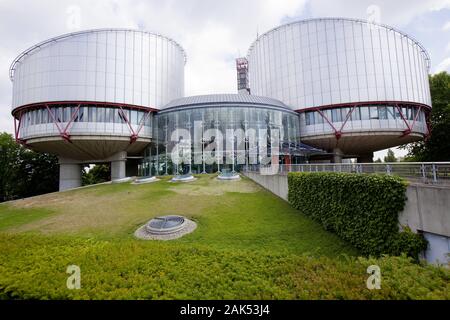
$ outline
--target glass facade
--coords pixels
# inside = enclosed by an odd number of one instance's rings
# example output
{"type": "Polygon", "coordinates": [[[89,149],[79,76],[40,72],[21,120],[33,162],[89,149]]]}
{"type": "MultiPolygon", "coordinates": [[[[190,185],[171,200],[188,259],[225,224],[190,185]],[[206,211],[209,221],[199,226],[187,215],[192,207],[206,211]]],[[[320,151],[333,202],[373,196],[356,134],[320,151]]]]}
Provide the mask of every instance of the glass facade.
{"type": "Polygon", "coordinates": [[[225,169],[239,171],[243,166],[260,163],[262,157],[270,158],[272,138],[279,136],[279,163],[299,163],[304,161],[304,155],[299,151],[300,139],[299,118],[297,114],[289,110],[268,105],[264,106],[250,103],[219,103],[182,107],[175,107],[156,114],[153,136],[153,142],[150,147],[146,149],[143,161],[139,168],[140,175],[144,176],[183,173],[210,173],[225,169]],[[188,158],[182,163],[177,165],[172,158],[172,153],[179,151],[180,135],[189,136],[188,147],[188,158]],[[269,148],[260,148],[263,144],[269,148]],[[209,160],[205,152],[208,152],[209,160]]]}
{"type": "Polygon", "coordinates": [[[399,120],[403,121],[403,117],[406,120],[412,120],[416,119],[417,122],[425,123],[425,115],[424,111],[415,106],[404,106],[400,107],[403,115],[402,117],[396,107],[387,105],[372,105],[368,106],[358,106],[352,111],[350,115],[351,107],[336,108],[326,109],[321,111],[323,116],[317,111],[306,111],[304,114],[306,126],[320,124],[324,123],[324,115],[331,123],[344,122],[349,114],[349,116],[347,121],[376,120],[399,120]]]}
{"type": "Polygon", "coordinates": [[[139,132],[139,138],[150,139],[153,131],[153,125],[154,119],[151,109],[135,108],[124,106],[118,106],[94,104],[82,104],[78,109],[78,104],[64,103],[66,104],[52,104],[48,106],[48,110],[45,106],[35,107],[21,112],[19,111],[17,115],[20,120],[18,126],[20,126],[19,135],[19,139],[26,140],[38,137],[42,137],[60,136],[62,131],[67,128],[67,134],[71,135],[84,136],[90,135],[99,136],[113,136],[119,139],[129,139],[133,133],[139,132]]]}
{"type": "Polygon", "coordinates": [[[65,105],[63,106],[50,106],[49,109],[45,108],[26,111],[22,116],[21,127],[26,128],[34,125],[54,123],[53,116],[57,123],[67,123],[73,118],[73,123],[81,122],[104,123],[115,123],[122,124],[126,123],[126,118],[132,125],[140,125],[141,123],[145,126],[150,127],[152,126],[152,116],[146,116],[147,112],[142,110],[135,110],[124,108],[86,105],[79,108],[77,113],[77,105],[70,106],[65,105]]]}

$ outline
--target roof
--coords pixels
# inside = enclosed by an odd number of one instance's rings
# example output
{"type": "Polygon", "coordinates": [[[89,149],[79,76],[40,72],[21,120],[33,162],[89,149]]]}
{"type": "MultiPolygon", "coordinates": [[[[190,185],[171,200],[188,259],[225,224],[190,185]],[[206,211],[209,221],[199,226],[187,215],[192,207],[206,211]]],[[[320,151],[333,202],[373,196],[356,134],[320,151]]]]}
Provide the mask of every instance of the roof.
{"type": "Polygon", "coordinates": [[[257,37],[255,41],[251,45],[248,50],[247,54],[247,58],[248,58],[256,43],[261,39],[269,34],[278,30],[292,25],[305,23],[319,21],[343,21],[361,23],[369,24],[385,28],[392,31],[396,32],[410,39],[419,47],[424,56],[427,66],[428,72],[431,66],[431,62],[430,57],[428,53],[421,43],[411,36],[395,28],[385,24],[379,23],[373,21],[369,21],[361,19],[356,19],[340,17],[326,17],[324,18],[315,18],[299,20],[280,25],[265,32],[257,37]]]}
{"type": "Polygon", "coordinates": [[[185,97],[173,100],[164,106],[159,112],[163,112],[169,109],[173,109],[195,107],[210,107],[214,105],[222,105],[226,104],[239,105],[256,105],[275,108],[283,109],[294,112],[281,101],[267,97],[244,94],[211,94],[209,95],[201,95],[185,97]]]}
{"type": "Polygon", "coordinates": [[[102,28],[98,29],[93,29],[74,32],[65,34],[48,39],[37,44],[27,49],[17,56],[11,64],[9,71],[10,80],[13,81],[14,77],[14,72],[17,64],[21,62],[24,58],[35,51],[47,46],[55,42],[62,41],[72,37],[89,33],[112,32],[132,32],[143,33],[152,35],[164,38],[172,42],[179,47],[183,54],[185,62],[186,64],[186,54],[182,46],[174,40],[161,34],[143,30],[132,29],[122,28],[102,28]]]}

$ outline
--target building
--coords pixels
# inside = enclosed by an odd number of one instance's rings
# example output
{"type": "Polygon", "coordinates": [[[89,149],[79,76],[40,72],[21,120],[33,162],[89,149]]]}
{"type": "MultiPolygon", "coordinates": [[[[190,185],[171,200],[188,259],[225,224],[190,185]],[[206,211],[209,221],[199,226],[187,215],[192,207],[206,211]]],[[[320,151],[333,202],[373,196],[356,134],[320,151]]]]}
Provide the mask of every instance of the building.
{"type": "Polygon", "coordinates": [[[12,114],[15,120],[15,130],[16,140],[35,150],[57,154],[60,164],[60,190],[81,186],[81,164],[111,161],[111,179],[121,179],[137,173],[137,164],[145,148],[151,143],[153,131],[153,113],[170,101],[184,95],[184,65],[187,57],[180,45],[165,36],[147,32],[121,29],[105,29],[72,33],[47,40],[28,49],[16,58],[10,67],[10,77],[13,84],[12,114]]]}
{"type": "Polygon", "coordinates": [[[118,180],[127,176],[214,172],[221,170],[239,170],[246,166],[272,163],[299,163],[307,161],[340,161],[344,158],[356,158],[360,161],[371,162],[374,151],[422,139],[429,133],[427,121],[431,106],[428,82],[429,58],[424,48],[414,39],[391,27],[350,19],[329,18],[298,21],[278,27],[259,36],[249,49],[247,57],[236,60],[239,94],[219,94],[184,98],[184,67],[186,56],[181,46],[169,38],[149,32],[121,29],[105,29],[77,32],[53,38],[36,45],[19,55],[11,65],[10,76],[13,83],[12,114],[14,118],[16,140],[32,149],[57,154],[60,162],[60,190],[69,189],[81,185],[81,166],[88,163],[111,162],[112,180],[118,180]]]}
{"type": "Polygon", "coordinates": [[[426,50],[413,38],[391,27],[360,20],[337,18],[324,18],[298,21],[277,27],[259,36],[248,51],[248,68],[251,93],[278,99],[300,114],[301,141],[333,153],[335,162],[340,162],[343,157],[355,157],[364,162],[371,162],[374,151],[380,150],[423,139],[429,132],[426,120],[431,108],[431,102],[428,78],[430,61],[426,50]]]}
{"type": "Polygon", "coordinates": [[[271,143],[276,135],[278,139],[277,153],[281,163],[304,163],[306,155],[319,151],[308,148],[300,142],[300,132],[298,115],[281,102],[274,99],[245,94],[214,94],[208,95],[187,97],[173,100],[155,115],[153,141],[151,147],[146,150],[140,171],[142,176],[181,173],[206,173],[217,172],[224,169],[235,171],[250,165],[261,164],[263,157],[271,157],[271,143]],[[174,165],[171,157],[172,151],[177,151],[177,145],[180,151],[189,154],[181,167],[174,165]],[[181,137],[188,143],[185,147],[181,146],[181,137]],[[209,162],[206,157],[206,153],[210,153],[209,162]]]}

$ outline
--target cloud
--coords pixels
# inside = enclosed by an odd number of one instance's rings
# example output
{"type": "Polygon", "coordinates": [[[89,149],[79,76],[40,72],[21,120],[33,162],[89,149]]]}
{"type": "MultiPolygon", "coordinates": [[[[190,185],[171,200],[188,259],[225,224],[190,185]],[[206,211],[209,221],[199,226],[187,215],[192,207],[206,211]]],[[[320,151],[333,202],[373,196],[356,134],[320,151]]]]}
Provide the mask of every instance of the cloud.
{"type": "Polygon", "coordinates": [[[447,21],[442,28],[443,32],[444,31],[450,30],[450,21],[447,21]]]}
{"type": "Polygon", "coordinates": [[[404,26],[413,21],[413,19],[425,13],[430,12],[437,11],[450,8],[450,0],[394,0],[396,1],[382,0],[378,1],[374,0],[336,0],[332,1],[326,0],[314,0],[310,2],[310,9],[313,16],[329,16],[353,18],[359,18],[373,20],[383,23],[399,27],[404,26]]]}
{"type": "Polygon", "coordinates": [[[447,57],[437,65],[434,69],[434,73],[438,73],[443,71],[447,71],[450,72],[450,57],[447,57]]]}
{"type": "Polygon", "coordinates": [[[278,25],[285,17],[298,16],[304,7],[306,0],[245,0],[212,1],[204,0],[170,0],[166,1],[124,0],[66,0],[56,1],[52,0],[28,1],[2,0],[0,4],[0,73],[0,131],[6,130],[12,132],[12,120],[10,109],[12,87],[8,77],[9,65],[18,54],[27,48],[39,42],[54,36],[82,29],[115,27],[143,29],[160,33],[172,38],[181,44],[187,53],[188,59],[185,71],[185,95],[221,92],[236,92],[236,79],[234,59],[240,54],[244,55],[256,36],[257,30],[263,31],[278,25]]]}
{"type": "MultiPolygon", "coordinates": [[[[366,19],[376,17],[377,12],[381,22],[400,27],[416,21],[421,15],[450,7],[450,0],[333,0],[233,0],[221,1],[199,0],[62,0],[58,1],[50,0],[0,0],[0,90],[0,131],[7,130],[13,132],[10,111],[12,87],[8,77],[9,65],[18,54],[27,48],[48,38],[80,29],[115,27],[144,29],[167,35],[181,44],[187,53],[185,88],[185,95],[225,92],[236,92],[235,57],[245,55],[251,43],[255,40],[256,36],[284,22],[309,15],[314,17],[327,16],[340,16],[366,19]]],[[[435,52],[443,52],[445,48],[444,42],[435,52]]],[[[435,69],[445,68],[444,60],[435,69]]],[[[448,20],[447,15],[439,28],[448,20]]],[[[440,56],[436,56],[437,61],[442,60],[440,56]]]]}

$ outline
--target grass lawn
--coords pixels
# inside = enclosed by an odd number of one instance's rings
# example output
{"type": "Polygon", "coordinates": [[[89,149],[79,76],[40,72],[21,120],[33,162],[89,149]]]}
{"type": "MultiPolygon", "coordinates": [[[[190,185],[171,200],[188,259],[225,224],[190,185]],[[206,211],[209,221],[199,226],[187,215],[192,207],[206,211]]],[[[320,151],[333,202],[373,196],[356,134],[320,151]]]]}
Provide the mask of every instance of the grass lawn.
{"type": "Polygon", "coordinates": [[[297,211],[288,204],[247,179],[239,181],[217,181],[214,175],[199,175],[197,182],[172,184],[167,176],[158,182],[143,185],[121,184],[107,184],[0,204],[0,298],[5,298],[160,299],[197,299],[206,298],[249,299],[350,298],[359,299],[394,298],[450,298],[450,273],[446,269],[416,264],[403,257],[387,257],[376,259],[359,258],[356,250],[297,211]],[[147,241],[134,239],[133,232],[152,217],[166,214],[183,215],[197,222],[198,227],[193,233],[176,240],[166,241],[147,241]],[[382,290],[367,290],[366,285],[366,268],[373,263],[381,266],[382,277],[382,290]],[[71,264],[80,265],[82,287],[79,291],[66,289],[66,267],[71,264]]]}

